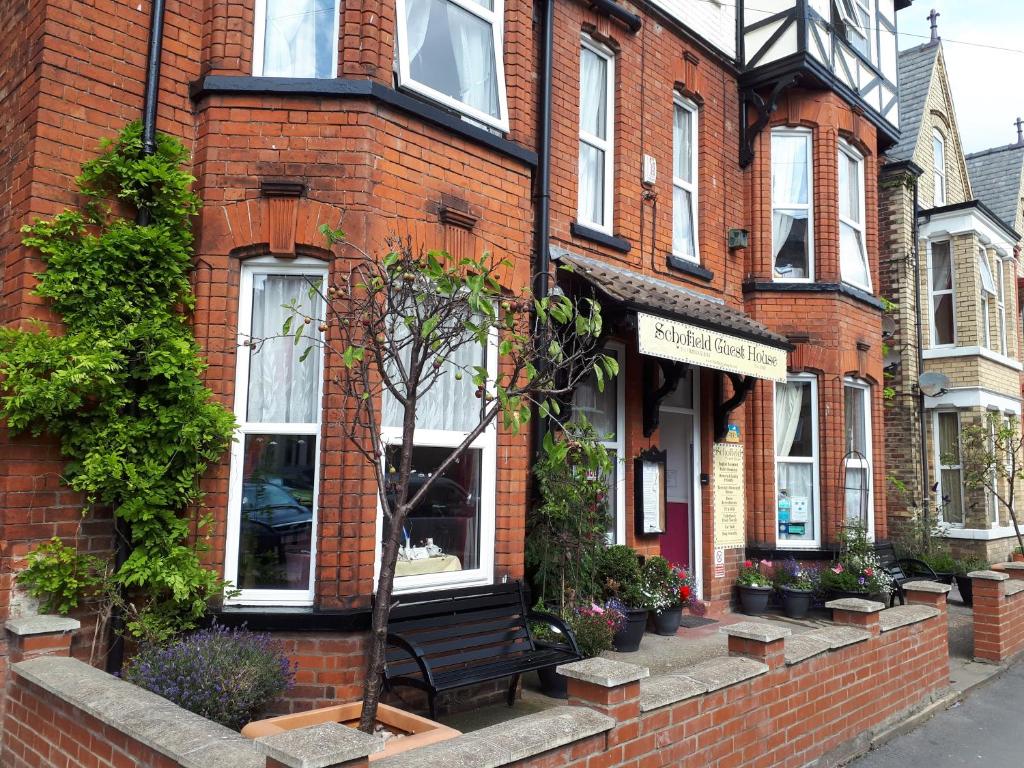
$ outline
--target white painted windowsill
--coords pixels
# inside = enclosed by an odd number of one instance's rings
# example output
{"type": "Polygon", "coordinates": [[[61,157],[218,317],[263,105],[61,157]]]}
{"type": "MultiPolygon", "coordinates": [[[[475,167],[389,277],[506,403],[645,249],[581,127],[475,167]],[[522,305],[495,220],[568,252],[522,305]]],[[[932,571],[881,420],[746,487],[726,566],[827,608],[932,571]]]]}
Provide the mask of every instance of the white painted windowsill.
{"type": "Polygon", "coordinates": [[[996,352],[990,349],[978,346],[955,346],[926,349],[921,353],[924,359],[935,359],[977,356],[993,361],[1017,371],[1024,370],[1024,366],[1021,362],[996,352]]]}
{"type": "Polygon", "coordinates": [[[969,540],[995,540],[1009,538],[1016,536],[1015,531],[1011,525],[1006,527],[996,527],[988,529],[956,528],[952,528],[945,531],[943,536],[947,538],[969,540]]]}

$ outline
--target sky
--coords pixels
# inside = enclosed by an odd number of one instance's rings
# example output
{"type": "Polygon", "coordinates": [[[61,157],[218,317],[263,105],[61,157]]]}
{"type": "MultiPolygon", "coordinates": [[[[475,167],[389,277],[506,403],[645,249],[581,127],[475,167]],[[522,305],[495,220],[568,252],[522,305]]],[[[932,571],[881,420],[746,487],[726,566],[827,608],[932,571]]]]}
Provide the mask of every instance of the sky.
{"type": "Polygon", "coordinates": [[[957,119],[965,152],[969,153],[996,146],[1006,145],[1016,141],[1015,119],[1024,116],[1024,3],[1019,0],[915,0],[914,4],[898,13],[899,49],[903,50],[928,42],[930,25],[927,16],[932,7],[939,11],[938,28],[949,75],[957,119]]]}

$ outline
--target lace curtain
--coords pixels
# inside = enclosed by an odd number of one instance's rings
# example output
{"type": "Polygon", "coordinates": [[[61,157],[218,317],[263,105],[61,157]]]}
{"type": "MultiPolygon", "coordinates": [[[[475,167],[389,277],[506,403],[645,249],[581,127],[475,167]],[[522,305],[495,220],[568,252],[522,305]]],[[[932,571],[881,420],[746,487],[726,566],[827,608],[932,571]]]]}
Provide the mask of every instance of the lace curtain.
{"type": "MultiPolygon", "coordinates": [[[[581,52],[580,96],[580,131],[602,139],[607,139],[607,61],[589,49],[583,48],[581,52]]],[[[579,209],[582,216],[588,221],[598,224],[604,224],[605,152],[585,141],[581,141],[579,155],[579,209]]]]}
{"type": "Polygon", "coordinates": [[[335,0],[266,0],[266,18],[263,67],[263,76],[329,78],[335,75],[331,70],[334,51],[339,43],[334,35],[336,10],[335,0]]]}
{"type": "Polygon", "coordinates": [[[809,143],[805,137],[797,135],[774,135],[772,141],[772,190],[773,212],[773,252],[776,259],[788,239],[796,219],[806,219],[808,215],[806,210],[779,210],[791,205],[806,205],[808,201],[807,149],[809,143]]]}

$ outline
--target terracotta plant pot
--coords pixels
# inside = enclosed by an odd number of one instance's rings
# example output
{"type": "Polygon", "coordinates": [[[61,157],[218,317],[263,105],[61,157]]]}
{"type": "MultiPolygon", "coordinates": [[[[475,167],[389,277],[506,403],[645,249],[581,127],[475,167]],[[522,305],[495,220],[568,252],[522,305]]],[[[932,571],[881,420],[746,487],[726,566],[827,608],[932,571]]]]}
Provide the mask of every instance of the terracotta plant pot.
{"type": "Polygon", "coordinates": [[[781,595],[783,612],[788,618],[801,619],[807,616],[811,606],[813,598],[813,591],[794,589],[787,587],[782,587],[780,591],[781,595]]]}
{"type": "Polygon", "coordinates": [[[677,606],[652,612],[655,633],[662,636],[672,636],[676,635],[680,625],[682,614],[682,606],[677,606]]]}
{"type": "Polygon", "coordinates": [[[965,575],[957,575],[955,578],[960,596],[965,606],[973,606],[973,583],[972,579],[965,575]]]}
{"type": "Polygon", "coordinates": [[[638,609],[626,608],[625,617],[622,628],[615,633],[613,640],[613,646],[616,651],[623,652],[633,652],[638,651],[646,626],[648,613],[647,609],[638,609]]]}
{"type": "MultiPolygon", "coordinates": [[[[386,741],[384,750],[369,756],[370,762],[389,756],[459,736],[461,732],[420,716],[412,714],[385,704],[378,704],[377,721],[387,729],[402,734],[401,738],[391,738],[386,741]]],[[[363,702],[352,702],[250,722],[241,730],[242,735],[252,739],[329,722],[335,722],[357,729],[363,702]]]]}
{"type": "Polygon", "coordinates": [[[558,673],[555,666],[540,668],[538,672],[542,693],[549,697],[563,700],[568,698],[567,685],[567,678],[563,675],[558,673]]]}
{"type": "Polygon", "coordinates": [[[767,608],[772,591],[771,587],[745,586],[738,586],[740,605],[742,612],[751,615],[757,615],[765,612],[767,608]]]}
{"type": "Polygon", "coordinates": [[[1015,551],[1012,554],[1012,562],[1024,562],[1024,554],[1019,552],[1015,551]]]}

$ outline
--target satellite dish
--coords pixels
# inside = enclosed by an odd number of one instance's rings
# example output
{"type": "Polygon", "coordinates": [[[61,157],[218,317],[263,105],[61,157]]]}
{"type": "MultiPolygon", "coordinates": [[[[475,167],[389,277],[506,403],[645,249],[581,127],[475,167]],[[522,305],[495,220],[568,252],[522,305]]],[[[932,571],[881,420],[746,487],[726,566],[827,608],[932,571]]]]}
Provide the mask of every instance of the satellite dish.
{"type": "Polygon", "coordinates": [[[949,379],[946,375],[936,372],[925,372],[919,378],[918,385],[922,393],[927,396],[934,397],[948,392],[949,379]]]}
{"type": "Polygon", "coordinates": [[[882,318],[882,338],[887,340],[893,337],[898,329],[896,320],[892,315],[886,314],[882,318]]]}

